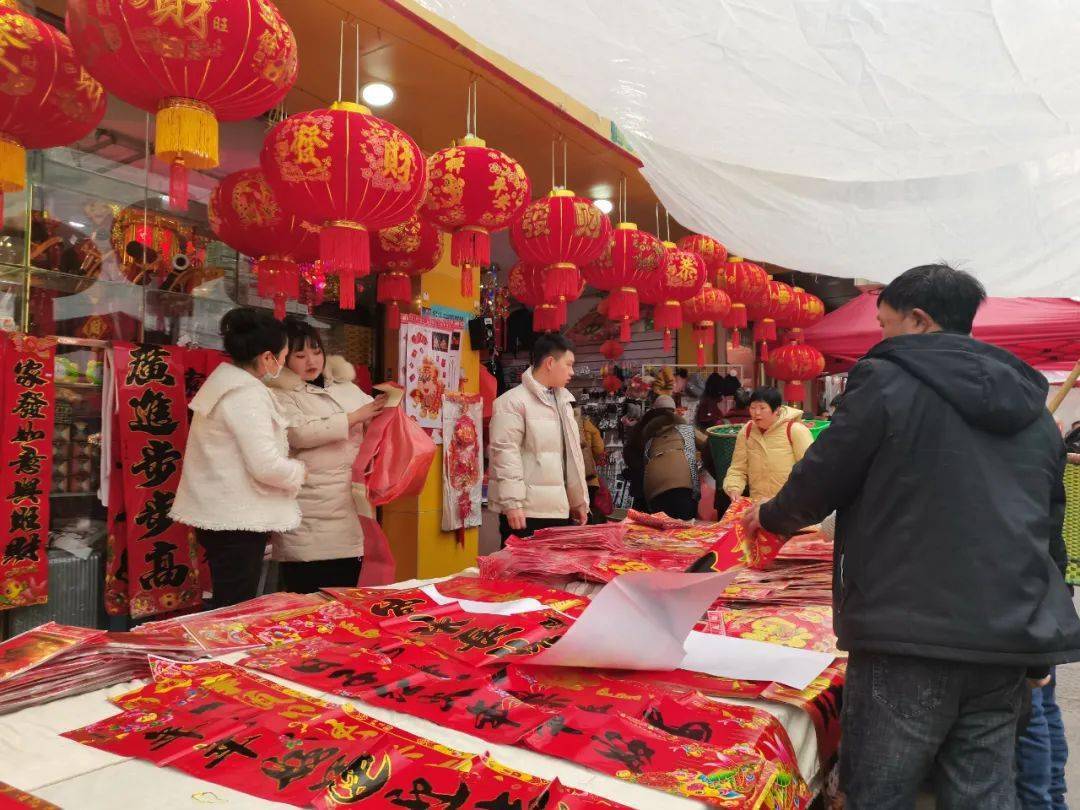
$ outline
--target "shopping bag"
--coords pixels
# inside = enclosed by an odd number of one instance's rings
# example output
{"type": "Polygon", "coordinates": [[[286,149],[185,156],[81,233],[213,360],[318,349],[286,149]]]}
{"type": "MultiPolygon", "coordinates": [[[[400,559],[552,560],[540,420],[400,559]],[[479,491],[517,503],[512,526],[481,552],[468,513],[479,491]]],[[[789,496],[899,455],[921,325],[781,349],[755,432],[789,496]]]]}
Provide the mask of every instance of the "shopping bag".
{"type": "Polygon", "coordinates": [[[418,494],[422,489],[437,448],[429,435],[404,413],[400,405],[386,408],[372,420],[368,427],[353,466],[353,480],[366,485],[368,499],[373,506],[380,506],[402,497],[418,494]]]}

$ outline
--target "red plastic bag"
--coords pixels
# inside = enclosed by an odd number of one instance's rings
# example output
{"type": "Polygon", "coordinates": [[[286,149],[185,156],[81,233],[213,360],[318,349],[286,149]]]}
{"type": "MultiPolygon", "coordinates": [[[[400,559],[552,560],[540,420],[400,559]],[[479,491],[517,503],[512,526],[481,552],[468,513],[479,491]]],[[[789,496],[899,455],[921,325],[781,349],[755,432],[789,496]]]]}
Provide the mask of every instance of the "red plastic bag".
{"type": "Polygon", "coordinates": [[[396,564],[386,536],[378,522],[363,515],[359,515],[364,537],[364,558],[357,587],[388,585],[396,581],[396,564]]]}
{"type": "Polygon", "coordinates": [[[401,407],[385,408],[369,425],[353,466],[353,480],[366,484],[368,501],[374,506],[380,506],[404,496],[416,495],[421,491],[437,448],[428,434],[404,413],[401,407]]]}

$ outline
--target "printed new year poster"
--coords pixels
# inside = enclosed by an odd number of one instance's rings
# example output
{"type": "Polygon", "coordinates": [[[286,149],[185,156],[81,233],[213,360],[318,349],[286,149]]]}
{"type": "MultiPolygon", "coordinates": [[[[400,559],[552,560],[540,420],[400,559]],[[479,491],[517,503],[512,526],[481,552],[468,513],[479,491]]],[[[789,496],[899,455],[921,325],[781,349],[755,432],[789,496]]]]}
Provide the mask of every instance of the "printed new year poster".
{"type": "Polygon", "coordinates": [[[446,393],[457,390],[459,385],[463,321],[411,315],[402,315],[399,336],[399,381],[405,389],[405,412],[422,427],[433,431],[432,436],[437,443],[441,442],[443,400],[446,393]]]}

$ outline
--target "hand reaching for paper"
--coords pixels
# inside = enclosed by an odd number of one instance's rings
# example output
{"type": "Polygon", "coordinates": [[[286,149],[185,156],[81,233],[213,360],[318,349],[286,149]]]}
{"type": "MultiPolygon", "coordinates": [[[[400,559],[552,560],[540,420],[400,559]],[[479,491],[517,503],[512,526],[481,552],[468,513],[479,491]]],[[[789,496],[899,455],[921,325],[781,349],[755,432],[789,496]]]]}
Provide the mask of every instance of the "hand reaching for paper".
{"type": "Polygon", "coordinates": [[[371,402],[359,408],[352,411],[348,414],[348,420],[350,427],[360,424],[366,425],[377,415],[382,411],[386,404],[388,397],[384,394],[380,394],[371,402]]]}

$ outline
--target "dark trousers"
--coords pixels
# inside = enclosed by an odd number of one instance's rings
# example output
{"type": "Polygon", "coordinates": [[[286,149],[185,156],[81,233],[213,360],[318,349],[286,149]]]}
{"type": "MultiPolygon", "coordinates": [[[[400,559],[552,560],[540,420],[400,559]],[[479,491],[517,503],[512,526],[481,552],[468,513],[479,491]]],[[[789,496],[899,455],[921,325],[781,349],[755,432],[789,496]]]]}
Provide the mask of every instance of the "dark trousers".
{"type": "Polygon", "coordinates": [[[501,547],[505,547],[506,542],[511,535],[515,535],[521,538],[527,538],[540,529],[569,526],[572,521],[568,518],[563,519],[553,518],[526,518],[526,528],[522,530],[515,530],[511,528],[505,515],[499,514],[499,525],[501,540],[501,547]]]}
{"type": "Polygon", "coordinates": [[[1068,750],[1061,713],[1056,701],[1056,678],[1049,685],[1031,690],[1031,712],[1029,721],[1022,730],[1017,743],[1017,792],[1022,810],[1067,810],[1065,772],[1068,750]]]}
{"type": "Polygon", "coordinates": [[[903,656],[853,652],[849,659],[843,699],[840,780],[846,810],[910,810],[915,807],[919,786],[932,775],[939,810],[1014,810],[1017,806],[1015,775],[1016,729],[1025,685],[1025,667],[952,662],[903,656]]]}
{"type": "Polygon", "coordinates": [[[232,605],[256,597],[258,589],[266,546],[270,533],[247,531],[216,531],[196,529],[197,540],[204,549],[211,574],[213,595],[211,605],[216,608],[232,605]]]}
{"type": "Polygon", "coordinates": [[[655,514],[662,512],[672,518],[682,520],[691,520],[697,518],[698,508],[698,499],[694,497],[693,491],[689,488],[674,488],[661,493],[652,498],[648,504],[648,513],[655,514]]]}
{"type": "Polygon", "coordinates": [[[362,566],[362,558],[351,557],[335,559],[300,562],[279,562],[279,588],[283,591],[298,593],[313,593],[325,587],[356,587],[362,566]]]}

